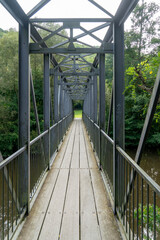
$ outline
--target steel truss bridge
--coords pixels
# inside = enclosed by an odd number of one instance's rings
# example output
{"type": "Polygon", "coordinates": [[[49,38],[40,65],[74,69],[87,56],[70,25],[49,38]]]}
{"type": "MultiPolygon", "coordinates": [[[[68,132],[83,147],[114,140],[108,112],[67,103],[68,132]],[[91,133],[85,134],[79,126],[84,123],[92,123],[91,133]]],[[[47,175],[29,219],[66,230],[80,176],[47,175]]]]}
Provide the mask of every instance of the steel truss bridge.
{"type": "Polygon", "coordinates": [[[160,70],[157,76],[141,136],[134,161],[125,151],[124,132],[124,116],[125,112],[124,103],[124,23],[138,2],[138,0],[122,0],[117,11],[114,16],[93,0],[87,0],[105,14],[106,18],[33,18],[33,15],[46,5],[50,0],[41,0],[27,15],[16,0],[1,0],[0,2],[16,20],[19,24],[19,150],[6,159],[0,162],[1,191],[0,234],[0,239],[11,239],[16,232],[22,219],[25,215],[30,213],[36,193],[46,173],[51,167],[58,149],[68,128],[73,120],[73,100],[83,100],[83,121],[88,132],[94,150],[98,160],[98,165],[101,172],[111,199],[113,211],[128,239],[143,239],[145,234],[149,239],[149,227],[152,223],[152,239],[157,239],[158,230],[159,226],[157,222],[157,208],[160,198],[160,186],[153,181],[139,166],[142,153],[158,101],[160,88],[160,70]],[[44,81],[43,90],[44,132],[40,132],[40,127],[31,68],[29,59],[31,54],[44,54],[44,81]],[[106,133],[105,104],[105,68],[106,54],[113,54],[113,67],[114,77],[107,132],[106,133]],[[30,141],[30,98],[32,98],[38,134],[36,138],[30,141]],[[81,40],[88,35],[99,43],[98,48],[81,40]],[[62,37],[63,41],[54,45],[48,44],[49,40],[57,35],[62,37]],[[52,103],[50,88],[50,76],[54,76],[54,100],[52,103]],[[60,23],[59,28],[52,30],[46,27],[43,23],[60,23]],[[107,30],[104,39],[97,36],[96,32],[103,29],[107,30]],[[84,25],[86,23],[96,23],[96,27],[88,30],[84,25]],[[109,137],[112,115],[113,117],[113,138],[109,137]],[[146,223],[143,217],[143,210],[146,205],[147,217],[146,223]],[[134,217],[134,212],[141,206],[139,216],[134,217]],[[152,204],[153,220],[150,219],[150,208],[152,204]],[[67,36],[61,32],[66,29],[70,32],[67,36]],[[74,35],[76,29],[82,30],[80,34],[74,35]],[[13,177],[13,170],[16,171],[16,178],[13,177]],[[91,55],[94,62],[89,61],[91,55]],[[43,31],[44,37],[39,33],[43,31]],[[12,208],[12,213],[8,210],[12,208]]]}

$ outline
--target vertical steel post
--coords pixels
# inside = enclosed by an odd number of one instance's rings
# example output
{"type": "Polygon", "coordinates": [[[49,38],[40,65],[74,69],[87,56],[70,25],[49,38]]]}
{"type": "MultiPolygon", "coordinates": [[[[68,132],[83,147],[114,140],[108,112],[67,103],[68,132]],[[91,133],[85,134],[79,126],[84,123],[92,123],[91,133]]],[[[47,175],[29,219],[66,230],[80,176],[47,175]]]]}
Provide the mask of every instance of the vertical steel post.
{"type": "Polygon", "coordinates": [[[50,169],[50,77],[49,66],[50,61],[49,54],[44,54],[44,84],[43,99],[44,97],[43,105],[44,123],[44,130],[48,130],[48,134],[46,135],[44,139],[45,141],[45,148],[46,164],[48,165],[48,169],[50,169]]]}
{"type": "Polygon", "coordinates": [[[29,214],[30,208],[30,82],[29,59],[29,45],[30,31],[28,23],[27,23],[23,25],[19,25],[19,148],[24,147],[22,146],[27,145],[27,150],[20,156],[19,163],[19,195],[20,207],[22,208],[27,205],[27,211],[29,214]]]}
{"type": "Polygon", "coordinates": [[[90,98],[90,104],[91,116],[92,121],[94,118],[94,104],[93,99],[94,101],[93,94],[93,78],[91,78],[90,87],[90,95],[91,93],[90,98]]]}
{"type": "MultiPolygon", "coordinates": [[[[113,138],[114,142],[113,151],[113,178],[114,200],[114,212],[116,215],[116,209],[118,205],[118,179],[123,177],[123,172],[119,173],[119,169],[124,169],[122,164],[120,168],[120,158],[118,158],[118,155],[116,149],[116,147],[117,143],[120,147],[124,148],[124,135],[125,137],[124,128],[124,76],[124,26],[123,24],[119,25],[119,23],[115,22],[114,25],[114,82],[113,87],[114,85],[113,92],[113,138]]],[[[122,184],[121,189],[121,194],[123,198],[123,182],[121,181],[122,184]]]]}
{"type": "Polygon", "coordinates": [[[93,115],[94,113],[94,118],[93,119],[96,124],[97,122],[97,76],[94,76],[93,79],[93,93],[94,99],[93,97],[94,105],[94,112],[93,115]]]}
{"type": "Polygon", "coordinates": [[[101,130],[104,130],[105,132],[105,54],[100,54],[99,59],[99,119],[100,135],[100,166],[99,166],[101,170],[102,161],[101,163],[102,159],[102,150],[101,152],[102,143],[101,130]]]}
{"type": "MultiPolygon", "coordinates": [[[[58,115],[58,76],[55,74],[54,77],[54,122],[57,123],[59,118],[58,115]]],[[[56,73],[58,71],[54,72],[56,73]]]]}

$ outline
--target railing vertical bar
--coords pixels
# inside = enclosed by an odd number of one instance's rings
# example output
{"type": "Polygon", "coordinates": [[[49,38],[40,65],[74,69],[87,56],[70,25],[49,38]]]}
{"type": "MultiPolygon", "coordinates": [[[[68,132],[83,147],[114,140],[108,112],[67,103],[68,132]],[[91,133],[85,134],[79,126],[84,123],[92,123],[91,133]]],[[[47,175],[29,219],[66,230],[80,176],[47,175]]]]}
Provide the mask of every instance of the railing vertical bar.
{"type": "MultiPolygon", "coordinates": [[[[127,205],[123,204],[123,225],[125,225],[125,209],[126,207],[125,206],[127,205]]],[[[126,185],[127,185],[126,180],[126,175],[125,177],[126,173],[124,170],[124,179],[123,183],[124,185],[124,190],[126,185]]],[[[126,160],[124,164],[124,169],[126,169],[126,160]]],[[[126,198],[125,201],[126,203],[126,198]]],[[[125,196],[126,196],[126,195],[125,194],[125,196]]]]}
{"type": "Polygon", "coordinates": [[[143,240],[143,177],[141,180],[141,236],[142,240],[143,240]]]}
{"type": "MultiPolygon", "coordinates": [[[[128,177],[128,162],[126,162],[126,191],[127,193],[127,189],[128,177]]],[[[127,194],[126,197],[126,234],[128,232],[127,227],[128,226],[127,219],[127,194]]]]}
{"type": "Polygon", "coordinates": [[[16,182],[16,197],[17,195],[16,200],[16,224],[17,226],[18,214],[18,161],[15,161],[15,169],[16,173],[15,171],[16,176],[15,174],[16,178],[15,176],[16,182]]]}
{"type": "MultiPolygon", "coordinates": [[[[130,232],[131,226],[131,191],[130,189],[129,196],[129,240],[130,240],[130,234],[131,230],[130,232]]],[[[129,165],[129,180],[131,176],[131,165],[129,165]]]]}
{"type": "MultiPolygon", "coordinates": [[[[133,207],[132,220],[133,224],[132,231],[132,239],[134,240],[134,210],[135,206],[134,202],[135,198],[135,194],[134,181],[132,183],[132,192],[133,190],[132,195],[132,209],[133,207]]],[[[133,173],[134,175],[134,170],[133,173]]]]}
{"type": "Polygon", "coordinates": [[[147,240],[149,240],[149,186],[147,183],[147,240]]]}
{"type": "Polygon", "coordinates": [[[2,170],[2,240],[4,240],[4,203],[5,205],[4,196],[4,167],[2,170]]]}
{"type": "MultiPolygon", "coordinates": [[[[14,215],[13,208],[14,208],[13,201],[14,203],[13,194],[14,181],[13,176],[13,162],[12,160],[11,166],[12,168],[11,173],[11,177],[12,181],[11,179],[12,183],[12,194],[11,192],[12,196],[12,215],[11,219],[12,225],[11,224],[12,228],[12,233],[13,231],[13,213],[14,215]]],[[[16,194],[15,195],[16,197],[16,194]]]]}
{"type": "Polygon", "coordinates": [[[139,239],[139,210],[138,212],[139,208],[139,175],[137,175],[137,240],[139,239]]]}
{"type": "Polygon", "coordinates": [[[154,190],[154,198],[153,196],[154,200],[153,198],[154,204],[154,210],[153,208],[154,214],[154,240],[156,240],[156,193],[154,190]]]}
{"type": "Polygon", "coordinates": [[[6,168],[7,173],[8,173],[6,178],[7,184],[7,239],[9,240],[9,169],[10,171],[9,167],[9,163],[6,168]]]}

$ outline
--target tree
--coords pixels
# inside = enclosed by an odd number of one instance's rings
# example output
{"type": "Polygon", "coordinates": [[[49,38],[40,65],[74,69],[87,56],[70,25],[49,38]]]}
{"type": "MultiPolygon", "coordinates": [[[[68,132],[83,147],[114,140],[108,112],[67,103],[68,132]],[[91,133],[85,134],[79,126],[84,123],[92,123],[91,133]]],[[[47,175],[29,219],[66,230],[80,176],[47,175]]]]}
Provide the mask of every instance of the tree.
{"type": "Polygon", "coordinates": [[[132,14],[131,21],[132,22],[131,29],[130,31],[126,32],[125,37],[125,42],[126,52],[129,56],[130,54],[129,64],[136,64],[140,62],[144,59],[144,55],[149,54],[154,54],[158,51],[157,50],[160,45],[160,30],[159,26],[160,22],[160,17],[156,15],[160,9],[160,8],[157,4],[152,2],[147,4],[148,3],[143,0],[141,0],[140,4],[137,4],[137,5],[132,14]]]}
{"type": "Polygon", "coordinates": [[[0,87],[1,85],[0,92],[0,123],[1,121],[0,128],[0,145],[3,156],[5,158],[10,154],[17,150],[18,142],[18,34],[14,30],[8,32],[3,34],[3,35],[0,39],[0,60],[1,64],[0,65],[0,87]]]}

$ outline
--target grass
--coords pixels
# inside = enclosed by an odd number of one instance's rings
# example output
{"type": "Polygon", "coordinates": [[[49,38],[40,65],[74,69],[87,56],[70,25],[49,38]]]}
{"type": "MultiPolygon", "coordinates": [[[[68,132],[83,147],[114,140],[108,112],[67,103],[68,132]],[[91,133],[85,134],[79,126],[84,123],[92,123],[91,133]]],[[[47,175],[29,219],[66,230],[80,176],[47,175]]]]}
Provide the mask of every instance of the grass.
{"type": "Polygon", "coordinates": [[[74,110],[74,118],[82,118],[82,110],[74,110]]]}

